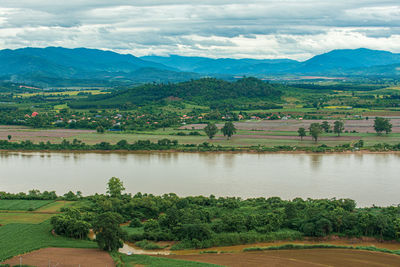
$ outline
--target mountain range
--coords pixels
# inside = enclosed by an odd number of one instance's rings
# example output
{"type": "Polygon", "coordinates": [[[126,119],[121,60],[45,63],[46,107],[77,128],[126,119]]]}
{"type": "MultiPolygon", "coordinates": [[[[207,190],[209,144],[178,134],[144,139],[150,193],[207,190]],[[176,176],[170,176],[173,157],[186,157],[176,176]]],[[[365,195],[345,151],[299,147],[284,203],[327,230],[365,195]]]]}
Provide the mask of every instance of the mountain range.
{"type": "Polygon", "coordinates": [[[149,82],[176,82],[208,76],[231,79],[235,76],[255,76],[263,78],[310,75],[321,76],[359,76],[400,77],[400,54],[383,51],[362,48],[358,49],[334,50],[311,58],[302,62],[289,59],[237,59],[227,58],[215,59],[203,57],[188,57],[175,55],[165,56],[150,56],[138,57],[128,54],[119,54],[111,51],[83,48],[70,49],[59,47],[48,47],[46,48],[24,48],[12,50],[8,49],[0,50],[0,81],[8,81],[45,87],[52,86],[95,86],[128,85],[149,82]]]}

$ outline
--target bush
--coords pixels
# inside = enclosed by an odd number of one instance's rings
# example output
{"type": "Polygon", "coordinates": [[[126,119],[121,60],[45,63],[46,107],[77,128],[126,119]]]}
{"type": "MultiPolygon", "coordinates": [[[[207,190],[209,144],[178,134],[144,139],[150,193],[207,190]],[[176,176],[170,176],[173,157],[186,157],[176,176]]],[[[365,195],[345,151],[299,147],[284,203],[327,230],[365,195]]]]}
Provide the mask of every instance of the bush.
{"type": "Polygon", "coordinates": [[[141,222],[138,218],[133,218],[135,219],[132,219],[129,225],[129,227],[134,228],[142,227],[142,223],[141,222]]]}

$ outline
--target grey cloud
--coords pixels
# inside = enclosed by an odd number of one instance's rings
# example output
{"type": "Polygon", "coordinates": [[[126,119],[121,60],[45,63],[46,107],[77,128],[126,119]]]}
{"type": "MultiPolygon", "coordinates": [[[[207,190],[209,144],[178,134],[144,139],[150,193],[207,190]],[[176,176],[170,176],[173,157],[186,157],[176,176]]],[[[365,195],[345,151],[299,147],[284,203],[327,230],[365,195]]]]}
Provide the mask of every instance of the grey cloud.
{"type": "Polygon", "coordinates": [[[0,5],[0,48],[12,48],[30,45],[36,46],[60,45],[69,47],[84,46],[141,54],[150,53],[178,53],[192,55],[198,53],[213,57],[223,56],[238,57],[274,57],[278,56],[300,58],[318,53],[325,49],[366,46],[373,48],[382,46],[395,51],[400,51],[398,40],[400,33],[400,1],[344,0],[331,1],[309,0],[230,0],[207,0],[194,2],[185,0],[149,0],[145,1],[131,0],[71,0],[63,2],[51,0],[1,0],[0,5]]]}

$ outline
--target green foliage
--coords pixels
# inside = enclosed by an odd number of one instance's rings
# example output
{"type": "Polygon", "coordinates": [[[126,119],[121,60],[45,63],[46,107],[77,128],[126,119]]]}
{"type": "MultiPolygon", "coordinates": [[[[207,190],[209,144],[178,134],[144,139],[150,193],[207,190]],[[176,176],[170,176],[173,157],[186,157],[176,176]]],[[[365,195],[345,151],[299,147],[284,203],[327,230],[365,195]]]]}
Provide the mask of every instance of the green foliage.
{"type": "Polygon", "coordinates": [[[88,222],[84,221],[79,211],[75,209],[71,208],[67,208],[65,214],[56,215],[51,218],[51,223],[56,233],[63,236],[81,239],[87,239],[87,236],[91,227],[91,226],[88,222]]]}
{"type": "Polygon", "coordinates": [[[120,224],[124,221],[120,214],[112,212],[105,212],[97,216],[93,224],[93,229],[96,235],[96,241],[101,249],[108,251],[115,251],[122,247],[123,245],[122,239],[126,239],[126,233],[120,228],[120,224]]]}
{"type": "Polygon", "coordinates": [[[392,130],[392,124],[391,124],[389,119],[386,118],[376,117],[374,121],[374,128],[377,133],[380,134],[383,132],[386,132],[386,134],[390,133],[392,130]]]}
{"type": "Polygon", "coordinates": [[[129,227],[134,228],[142,227],[142,223],[141,222],[138,218],[134,218],[134,220],[133,218],[129,224],[129,227]]]}
{"type": "Polygon", "coordinates": [[[218,130],[217,126],[213,123],[208,123],[206,127],[205,126],[204,130],[206,134],[209,138],[210,139],[212,139],[218,131],[218,130]]]}
{"type": "Polygon", "coordinates": [[[119,178],[113,177],[111,178],[110,178],[107,184],[108,185],[107,192],[111,197],[117,197],[115,198],[121,197],[121,194],[125,189],[123,185],[123,183],[119,178]]]}
{"type": "Polygon", "coordinates": [[[331,126],[330,126],[328,121],[323,121],[321,125],[321,128],[325,131],[323,132],[328,133],[330,130],[331,126]]]}
{"type": "Polygon", "coordinates": [[[322,128],[320,124],[318,123],[312,123],[309,128],[310,134],[315,142],[317,142],[319,137],[322,133],[322,128]]]}
{"type": "Polygon", "coordinates": [[[230,139],[232,135],[236,133],[236,129],[233,123],[231,122],[226,122],[224,126],[221,129],[221,131],[225,137],[226,135],[228,140],[229,139],[230,139]]]}
{"type": "Polygon", "coordinates": [[[344,123],[341,121],[335,121],[334,123],[334,127],[333,132],[337,134],[339,137],[340,135],[344,130],[344,123]]]}
{"type": "Polygon", "coordinates": [[[52,200],[0,200],[0,210],[17,210],[28,211],[28,210],[32,211],[49,204],[53,202],[52,200]]]}
{"type": "Polygon", "coordinates": [[[300,137],[302,141],[303,139],[303,137],[306,136],[306,132],[305,128],[302,128],[302,127],[298,129],[298,134],[300,137]]]}
{"type": "Polygon", "coordinates": [[[87,100],[71,102],[68,104],[73,108],[89,108],[93,107],[102,108],[126,108],[136,106],[141,106],[145,104],[161,102],[171,97],[191,101],[197,104],[209,104],[220,103],[225,100],[236,100],[236,102],[243,102],[243,100],[260,99],[269,100],[279,100],[282,93],[279,89],[283,86],[267,83],[255,78],[244,78],[234,82],[229,82],[212,78],[205,78],[174,84],[147,84],[135,87],[127,90],[117,91],[109,95],[99,95],[89,96],[87,100]]]}

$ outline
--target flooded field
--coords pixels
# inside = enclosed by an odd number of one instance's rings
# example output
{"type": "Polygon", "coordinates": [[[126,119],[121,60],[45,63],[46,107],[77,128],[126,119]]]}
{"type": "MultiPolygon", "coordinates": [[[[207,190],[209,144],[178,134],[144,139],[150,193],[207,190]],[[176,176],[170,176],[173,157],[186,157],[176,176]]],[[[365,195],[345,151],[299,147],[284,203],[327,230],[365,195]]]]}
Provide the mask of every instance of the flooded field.
{"type": "Polygon", "coordinates": [[[292,199],[296,197],[309,198],[350,198],[357,201],[358,206],[383,205],[396,205],[400,203],[400,185],[399,181],[400,165],[400,154],[248,154],[206,153],[67,153],[14,152],[0,152],[0,191],[17,192],[33,189],[54,190],[60,195],[70,191],[82,191],[84,195],[105,192],[107,180],[114,176],[122,179],[128,192],[135,194],[136,192],[161,194],[173,192],[181,196],[195,195],[238,196],[243,198],[279,196],[284,199],[292,199]]]}

